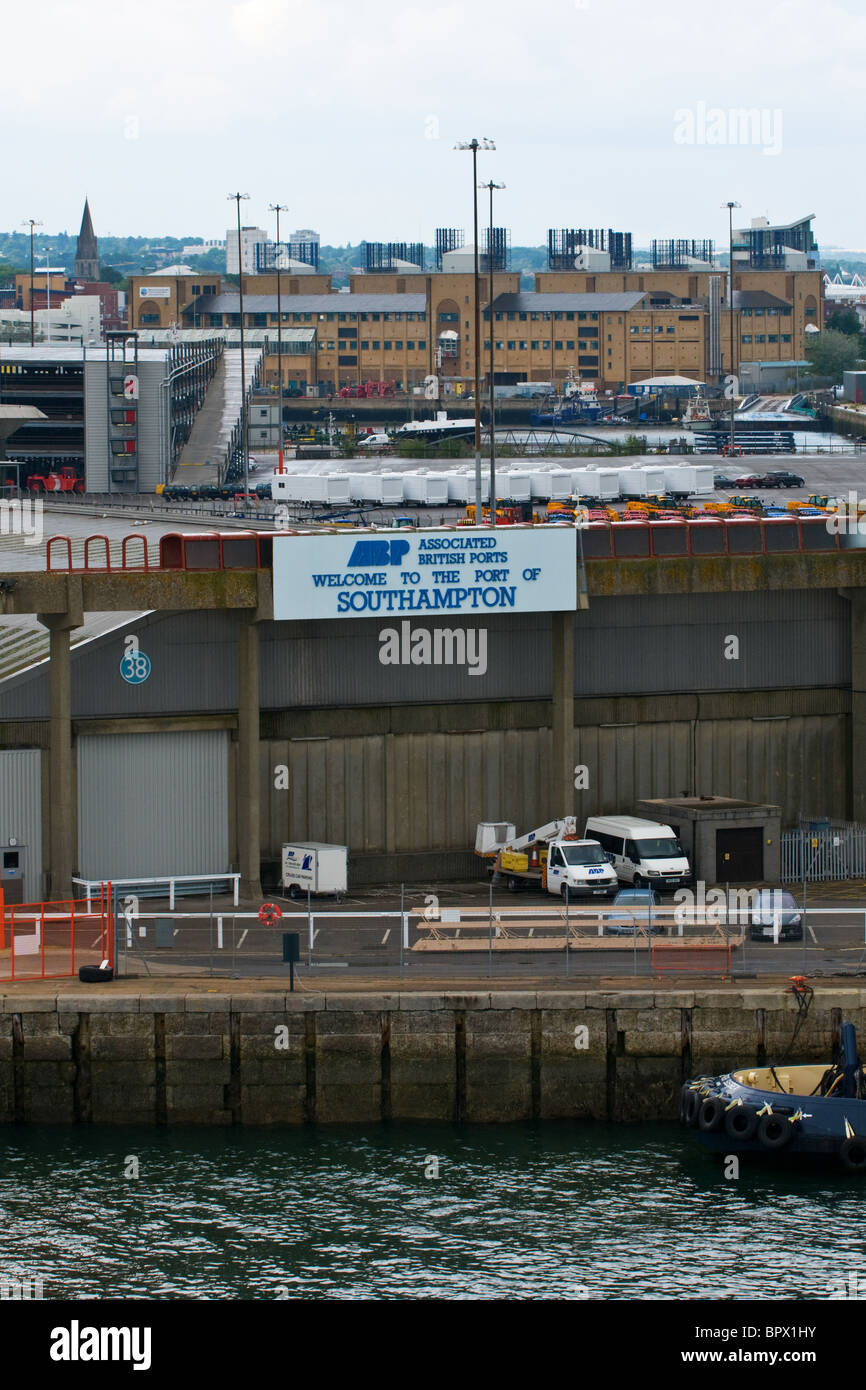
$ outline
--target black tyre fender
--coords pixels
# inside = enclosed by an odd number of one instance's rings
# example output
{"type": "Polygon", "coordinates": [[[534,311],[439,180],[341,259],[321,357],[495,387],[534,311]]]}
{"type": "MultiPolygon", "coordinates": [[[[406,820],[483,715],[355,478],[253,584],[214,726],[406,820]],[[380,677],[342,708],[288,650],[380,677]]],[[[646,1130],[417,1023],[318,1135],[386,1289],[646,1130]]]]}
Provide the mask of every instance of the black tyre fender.
{"type": "Polygon", "coordinates": [[[757,1136],[758,1140],[762,1147],[768,1150],[779,1150],[785,1147],[792,1137],[793,1127],[789,1122],[788,1117],[784,1115],[772,1113],[763,1115],[758,1123],[757,1136]]]}
{"type": "Polygon", "coordinates": [[[684,1100],[684,1123],[689,1126],[694,1126],[697,1124],[701,1106],[701,1098],[697,1091],[690,1090],[689,1094],[684,1100]]]}
{"type": "Polygon", "coordinates": [[[758,1118],[757,1113],[753,1107],[747,1105],[737,1106],[725,1112],[724,1119],[724,1126],[726,1134],[732,1139],[739,1140],[749,1140],[754,1137],[758,1127],[758,1118]]]}
{"type": "Polygon", "coordinates": [[[840,1157],[844,1167],[851,1172],[866,1172],[866,1137],[854,1135],[844,1139],[840,1149],[840,1157]]]}
{"type": "Polygon", "coordinates": [[[698,1128],[703,1132],[713,1132],[721,1128],[724,1122],[724,1102],[722,1098],[717,1096],[710,1096],[703,1100],[698,1116],[698,1128]]]}
{"type": "Polygon", "coordinates": [[[682,1086],[681,1091],[679,1114],[680,1123],[687,1124],[686,1116],[688,1099],[692,1092],[691,1088],[687,1083],[682,1086]]]}
{"type": "Polygon", "coordinates": [[[104,969],[97,966],[81,966],[78,973],[80,981],[88,983],[107,982],[113,980],[114,976],[113,968],[109,967],[104,969]]]}

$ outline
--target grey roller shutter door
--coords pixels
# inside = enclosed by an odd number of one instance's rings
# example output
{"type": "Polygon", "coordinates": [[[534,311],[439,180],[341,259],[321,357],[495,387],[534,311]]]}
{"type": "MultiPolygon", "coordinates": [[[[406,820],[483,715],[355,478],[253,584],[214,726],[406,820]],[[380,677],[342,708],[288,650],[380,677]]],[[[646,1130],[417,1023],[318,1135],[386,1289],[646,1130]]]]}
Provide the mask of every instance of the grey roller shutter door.
{"type": "Polygon", "coordinates": [[[218,873],[229,870],[228,811],[228,732],[221,731],[82,736],[78,741],[79,876],[89,879],[126,878],[218,873]]]}
{"type": "Polygon", "coordinates": [[[24,873],[24,902],[34,902],[42,900],[42,827],[41,804],[41,750],[0,750],[0,846],[8,846],[9,839],[15,839],[22,850],[24,873]]]}

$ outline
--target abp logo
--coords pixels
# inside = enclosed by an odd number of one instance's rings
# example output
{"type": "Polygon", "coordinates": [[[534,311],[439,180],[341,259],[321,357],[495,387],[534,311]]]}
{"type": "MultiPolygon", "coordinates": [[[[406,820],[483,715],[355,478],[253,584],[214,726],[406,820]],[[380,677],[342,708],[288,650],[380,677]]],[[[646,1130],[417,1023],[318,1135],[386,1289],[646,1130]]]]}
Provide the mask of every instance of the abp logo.
{"type": "Polygon", "coordinates": [[[384,565],[401,565],[403,556],[410,550],[410,543],[404,539],[396,539],[390,540],[379,539],[375,540],[357,540],[348,562],[348,567],[376,567],[384,565]]]}

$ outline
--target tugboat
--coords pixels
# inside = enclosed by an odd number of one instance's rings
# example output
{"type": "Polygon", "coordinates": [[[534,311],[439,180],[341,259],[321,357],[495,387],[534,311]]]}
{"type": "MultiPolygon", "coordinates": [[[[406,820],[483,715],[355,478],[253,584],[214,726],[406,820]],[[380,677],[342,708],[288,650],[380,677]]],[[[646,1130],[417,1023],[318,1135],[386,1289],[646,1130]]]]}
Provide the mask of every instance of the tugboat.
{"type": "Polygon", "coordinates": [[[709,406],[700,386],[698,386],[694,396],[688,403],[680,419],[680,424],[688,430],[701,432],[710,430],[713,426],[713,422],[709,406]]]}
{"type": "MultiPolygon", "coordinates": [[[[680,1117],[682,1124],[697,1129],[700,1142],[711,1151],[727,1154],[805,1159],[836,1159],[849,1173],[866,1173],[866,1076],[858,1058],[855,1027],[849,1021],[841,1025],[839,1048],[833,1062],[792,1066],[784,1062],[762,1067],[745,1067],[720,1076],[700,1076],[686,1083],[682,1090],[680,1117]]],[[[792,991],[796,997],[799,1011],[791,1048],[807,1016],[814,992],[802,977],[792,977],[792,991]]]]}

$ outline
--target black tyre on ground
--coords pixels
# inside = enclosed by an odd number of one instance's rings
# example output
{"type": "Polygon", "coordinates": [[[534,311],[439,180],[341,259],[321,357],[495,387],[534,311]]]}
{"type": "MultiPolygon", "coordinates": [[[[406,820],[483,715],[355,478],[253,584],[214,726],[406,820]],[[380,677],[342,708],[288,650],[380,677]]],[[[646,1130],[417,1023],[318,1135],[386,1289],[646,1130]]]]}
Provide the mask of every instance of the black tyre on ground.
{"type": "Polygon", "coordinates": [[[82,966],[79,970],[79,980],[86,983],[107,982],[113,980],[114,976],[113,969],[109,967],[104,969],[96,966],[82,966]]]}

